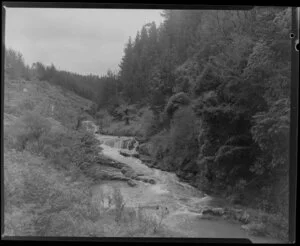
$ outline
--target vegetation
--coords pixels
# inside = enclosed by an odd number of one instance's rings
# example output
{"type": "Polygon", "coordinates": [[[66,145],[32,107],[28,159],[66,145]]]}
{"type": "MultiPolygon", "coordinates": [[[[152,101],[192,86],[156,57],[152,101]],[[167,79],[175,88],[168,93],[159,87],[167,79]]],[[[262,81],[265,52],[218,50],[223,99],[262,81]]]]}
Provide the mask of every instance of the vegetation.
{"type": "MultiPolygon", "coordinates": [[[[110,177],[104,175],[94,166],[105,161],[100,154],[101,148],[93,136],[82,128],[74,131],[74,115],[83,112],[76,108],[79,105],[89,105],[85,99],[75,96],[71,93],[64,93],[46,82],[38,81],[27,81],[23,83],[22,77],[6,78],[5,84],[4,175],[4,212],[5,236],[80,236],[84,237],[91,236],[101,237],[106,236],[143,236],[152,235],[162,228],[162,218],[155,218],[149,213],[146,217],[143,207],[138,210],[125,206],[124,199],[116,187],[111,197],[111,206],[115,208],[108,212],[103,203],[93,200],[92,187],[110,177]],[[46,105],[50,106],[54,99],[57,103],[64,103],[65,107],[55,107],[55,111],[49,110],[46,105]],[[22,88],[27,88],[26,92],[22,88]],[[127,223],[131,223],[129,228],[127,223]]],[[[100,198],[105,200],[105,193],[100,198]]]]}
{"type": "MultiPolygon", "coordinates": [[[[109,71],[104,77],[78,75],[64,71],[59,71],[54,67],[36,63],[30,69],[25,66],[21,55],[10,50],[5,51],[6,73],[13,78],[17,76],[27,78],[33,74],[40,80],[45,80],[93,101],[94,107],[91,114],[97,119],[102,132],[111,134],[144,136],[148,141],[150,153],[158,168],[175,171],[179,176],[204,191],[223,195],[233,202],[273,214],[273,222],[265,222],[275,224],[279,221],[286,225],[288,218],[289,129],[290,121],[290,45],[289,34],[291,27],[291,9],[284,7],[256,7],[250,10],[163,10],[164,21],[158,28],[154,22],[144,25],[133,41],[130,37],[125,47],[118,75],[109,71]]],[[[92,139],[83,133],[70,132],[61,134],[51,132],[45,119],[29,112],[20,118],[12,128],[10,137],[17,139],[18,149],[22,150],[34,146],[39,149],[43,155],[57,157],[63,155],[67,164],[72,163],[79,169],[86,169],[92,161],[92,139]],[[61,146],[69,146],[69,142],[71,147],[66,149],[61,146]]],[[[28,101],[21,110],[17,104],[6,108],[6,112],[16,115],[22,114],[26,110],[35,110],[36,106],[28,101]]],[[[121,214],[126,209],[120,197],[116,196],[118,210],[121,214]]],[[[280,237],[287,238],[287,229],[280,237]]],[[[262,224],[259,230],[266,229],[262,224]]],[[[15,144],[13,139],[7,143],[15,144]]],[[[56,117],[63,119],[63,115],[56,117]]]]}
{"type": "Polygon", "coordinates": [[[157,167],[167,170],[173,170],[181,177],[203,190],[213,193],[224,194],[234,202],[263,210],[278,215],[284,221],[288,221],[288,172],[289,168],[288,155],[289,146],[290,92],[290,50],[289,31],[291,27],[291,8],[273,8],[257,7],[246,11],[168,10],[163,12],[165,19],[162,25],[157,28],[153,23],[144,26],[134,40],[129,39],[120,66],[119,76],[123,99],[131,104],[148,105],[152,111],[151,124],[146,124],[153,157],[157,167]]]}

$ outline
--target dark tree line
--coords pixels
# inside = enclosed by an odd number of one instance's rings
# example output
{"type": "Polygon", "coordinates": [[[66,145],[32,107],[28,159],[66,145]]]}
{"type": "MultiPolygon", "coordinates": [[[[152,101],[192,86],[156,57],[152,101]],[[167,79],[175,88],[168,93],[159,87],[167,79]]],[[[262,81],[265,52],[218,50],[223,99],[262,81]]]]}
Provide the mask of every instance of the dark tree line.
{"type": "MultiPolygon", "coordinates": [[[[190,117],[196,116],[196,120],[200,125],[195,132],[193,127],[189,126],[192,133],[190,138],[173,138],[173,141],[187,141],[184,145],[191,145],[189,150],[180,149],[178,143],[168,142],[169,147],[164,147],[162,157],[170,167],[193,180],[199,187],[231,193],[238,190],[244,200],[248,194],[255,194],[259,201],[269,201],[263,205],[267,209],[279,210],[287,215],[288,185],[288,155],[290,92],[290,46],[289,33],[291,26],[291,11],[287,8],[266,8],[260,7],[247,11],[234,10],[230,11],[212,10],[168,10],[163,12],[164,22],[157,28],[153,22],[144,26],[134,39],[129,39],[120,66],[119,80],[122,85],[123,97],[132,103],[147,103],[158,114],[165,114],[164,110],[170,97],[178,93],[185,93],[191,101],[189,108],[193,108],[190,117]],[[278,198],[277,192],[286,195],[278,198]]],[[[168,123],[171,136],[183,130],[188,123],[179,119],[180,114],[168,123]]],[[[187,108],[181,117],[187,117],[186,112],[190,112],[187,108]]],[[[156,124],[163,129],[164,124],[156,124]]]]}

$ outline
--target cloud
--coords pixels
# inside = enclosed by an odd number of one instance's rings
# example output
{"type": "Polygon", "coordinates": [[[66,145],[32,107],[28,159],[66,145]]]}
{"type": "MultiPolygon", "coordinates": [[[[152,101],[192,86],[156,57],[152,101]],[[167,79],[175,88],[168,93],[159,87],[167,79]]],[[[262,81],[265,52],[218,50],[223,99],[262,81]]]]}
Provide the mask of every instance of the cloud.
{"type": "Polygon", "coordinates": [[[30,64],[37,61],[40,61],[46,64],[52,64],[62,69],[84,74],[104,74],[109,69],[116,70],[123,54],[124,46],[130,36],[134,37],[144,24],[154,21],[158,24],[162,21],[161,10],[140,10],[118,9],[62,9],[6,8],[6,23],[5,40],[6,46],[20,51],[24,56],[26,62],[30,64]]]}

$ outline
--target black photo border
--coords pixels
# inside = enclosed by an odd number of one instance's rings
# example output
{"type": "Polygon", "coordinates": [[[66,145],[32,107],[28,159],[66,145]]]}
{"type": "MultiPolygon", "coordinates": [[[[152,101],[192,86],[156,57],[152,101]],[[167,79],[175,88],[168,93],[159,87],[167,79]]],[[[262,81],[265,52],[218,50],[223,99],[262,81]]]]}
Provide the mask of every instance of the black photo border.
{"type": "MultiPolygon", "coordinates": [[[[2,23],[1,27],[2,35],[1,62],[1,134],[2,137],[4,129],[3,125],[4,119],[4,67],[5,37],[5,8],[85,8],[128,9],[223,9],[250,9],[254,6],[260,6],[260,4],[246,5],[235,5],[187,4],[177,4],[153,3],[104,3],[82,2],[20,2],[7,1],[2,3],[2,23]]],[[[298,114],[299,106],[299,51],[296,51],[295,46],[298,38],[299,20],[297,17],[297,6],[285,6],[292,7],[292,31],[295,35],[291,40],[292,67],[291,68],[291,110],[290,135],[290,154],[289,185],[289,194],[290,198],[289,203],[289,243],[295,243],[296,239],[296,223],[297,181],[298,139],[298,128],[299,118],[298,114]]],[[[158,243],[156,242],[180,243],[253,243],[248,239],[226,238],[143,238],[115,238],[107,237],[103,238],[81,237],[35,237],[7,236],[3,237],[4,229],[4,208],[3,204],[4,178],[4,168],[3,139],[1,136],[1,240],[9,242],[18,243],[28,242],[33,244],[42,241],[42,243],[51,242],[112,242],[116,243],[120,242],[137,243],[158,243]]],[[[279,6],[275,4],[270,5],[263,5],[268,7],[279,6]]]]}

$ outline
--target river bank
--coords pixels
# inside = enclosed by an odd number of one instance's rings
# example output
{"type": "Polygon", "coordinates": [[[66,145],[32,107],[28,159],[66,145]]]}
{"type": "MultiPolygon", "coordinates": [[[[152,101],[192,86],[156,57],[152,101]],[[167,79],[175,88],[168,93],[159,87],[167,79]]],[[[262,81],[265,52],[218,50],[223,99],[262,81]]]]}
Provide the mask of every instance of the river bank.
{"type": "Polygon", "coordinates": [[[259,233],[253,233],[253,229],[249,229],[253,224],[249,219],[249,214],[245,210],[232,207],[228,202],[223,199],[207,195],[189,184],[179,179],[175,173],[171,173],[151,167],[151,164],[142,162],[140,159],[130,156],[125,156],[120,153],[121,148],[116,148],[110,142],[119,141],[125,137],[119,137],[100,135],[96,134],[96,138],[101,142],[102,152],[103,155],[119,163],[125,164],[133,170],[135,174],[131,173],[131,177],[146,177],[154,182],[142,182],[138,178],[134,180],[135,185],[124,185],[124,183],[116,181],[110,181],[105,185],[95,186],[94,191],[96,197],[100,189],[102,191],[109,192],[111,185],[116,186],[120,191],[128,207],[135,208],[139,206],[146,207],[167,207],[169,214],[163,219],[163,225],[170,230],[175,231],[184,237],[203,237],[208,234],[211,237],[235,237],[250,238],[254,242],[268,242],[279,243],[282,241],[266,237],[261,237],[259,233]]]}

